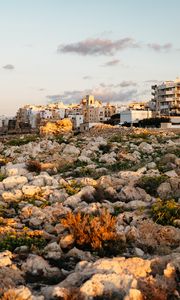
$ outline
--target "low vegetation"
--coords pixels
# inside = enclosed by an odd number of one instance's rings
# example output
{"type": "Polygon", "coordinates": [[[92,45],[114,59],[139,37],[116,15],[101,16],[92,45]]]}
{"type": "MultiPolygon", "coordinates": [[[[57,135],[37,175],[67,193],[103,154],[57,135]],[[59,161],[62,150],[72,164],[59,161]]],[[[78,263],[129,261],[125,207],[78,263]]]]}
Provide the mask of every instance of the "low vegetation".
{"type": "Polygon", "coordinates": [[[23,230],[19,231],[13,228],[14,224],[13,223],[14,221],[10,219],[5,219],[1,217],[0,220],[0,251],[8,250],[13,251],[18,247],[23,246],[28,246],[29,249],[36,248],[41,249],[46,245],[46,241],[43,236],[43,232],[39,230],[31,230],[25,226],[23,230]]]}
{"type": "Polygon", "coordinates": [[[4,174],[0,173],[0,182],[4,180],[6,177],[4,174]]]}
{"type": "Polygon", "coordinates": [[[99,147],[99,150],[102,151],[102,154],[105,154],[110,152],[112,145],[111,143],[107,143],[106,145],[101,144],[99,147]]]}
{"type": "Polygon", "coordinates": [[[26,164],[27,168],[29,172],[33,172],[40,173],[41,171],[41,163],[39,161],[33,160],[29,160],[26,164]]]}
{"type": "Polygon", "coordinates": [[[153,176],[155,177],[149,176],[142,176],[137,183],[137,186],[143,189],[149,194],[153,196],[157,196],[157,189],[161,183],[165,182],[166,181],[168,177],[165,175],[161,175],[159,176],[153,176]]]}
{"type": "Polygon", "coordinates": [[[131,162],[127,160],[123,160],[125,161],[120,161],[116,163],[106,166],[104,167],[106,167],[110,170],[114,172],[118,171],[131,169],[132,165],[132,162],[131,162]]]}
{"type": "Polygon", "coordinates": [[[65,189],[68,194],[69,195],[73,195],[77,193],[82,189],[82,185],[75,180],[71,180],[70,183],[66,184],[67,185],[62,185],[63,189],[64,187],[65,189]]]}
{"type": "Polygon", "coordinates": [[[65,143],[66,144],[70,143],[68,141],[64,136],[65,135],[59,135],[55,137],[55,141],[60,144],[65,143]]]}
{"type": "Polygon", "coordinates": [[[150,135],[151,134],[147,131],[143,131],[145,132],[131,134],[129,137],[132,139],[142,139],[146,141],[149,139],[150,135]]]}
{"type": "Polygon", "coordinates": [[[180,219],[180,204],[175,202],[175,200],[170,200],[164,201],[160,199],[158,199],[156,203],[152,206],[151,211],[151,216],[155,222],[160,224],[163,225],[171,225],[175,226],[176,225],[175,220],[176,220],[180,219]]]}
{"type": "Polygon", "coordinates": [[[117,135],[113,135],[110,139],[109,142],[114,142],[121,143],[123,140],[122,135],[118,134],[117,135]]]}
{"type": "Polygon", "coordinates": [[[30,142],[34,142],[37,141],[38,137],[34,135],[32,136],[28,136],[23,138],[19,138],[10,140],[6,143],[6,145],[11,146],[19,146],[27,144],[30,142]]]}

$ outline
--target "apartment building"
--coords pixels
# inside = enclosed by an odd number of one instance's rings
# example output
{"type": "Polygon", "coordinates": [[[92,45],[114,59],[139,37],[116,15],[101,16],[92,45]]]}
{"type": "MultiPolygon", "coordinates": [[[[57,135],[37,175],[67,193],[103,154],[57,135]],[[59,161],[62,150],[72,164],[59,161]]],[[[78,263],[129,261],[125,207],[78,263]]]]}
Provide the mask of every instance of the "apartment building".
{"type": "Polygon", "coordinates": [[[176,116],[180,115],[180,78],[178,78],[174,81],[166,81],[159,85],[153,85],[152,87],[152,91],[153,99],[151,100],[153,105],[152,106],[156,113],[156,116],[162,115],[167,116],[176,116]]]}
{"type": "Polygon", "coordinates": [[[95,99],[93,95],[86,95],[81,101],[80,105],[82,106],[82,110],[84,118],[84,122],[87,123],[96,123],[106,121],[114,114],[116,113],[116,106],[109,103],[103,105],[101,101],[95,99]]]}
{"type": "Polygon", "coordinates": [[[68,106],[67,106],[65,110],[65,116],[68,117],[70,115],[82,115],[83,113],[82,106],[78,104],[72,104],[68,106]]]}
{"type": "Polygon", "coordinates": [[[146,110],[149,106],[148,102],[132,102],[128,104],[128,108],[130,109],[137,110],[146,110]]]}

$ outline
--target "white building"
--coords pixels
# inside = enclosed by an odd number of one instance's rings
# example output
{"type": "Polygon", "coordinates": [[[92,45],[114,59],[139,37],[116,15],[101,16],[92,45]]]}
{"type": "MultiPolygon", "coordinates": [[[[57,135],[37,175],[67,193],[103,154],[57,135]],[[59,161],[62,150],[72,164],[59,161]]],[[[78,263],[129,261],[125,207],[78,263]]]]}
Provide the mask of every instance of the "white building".
{"type": "Polygon", "coordinates": [[[84,119],[83,116],[84,115],[69,115],[68,118],[70,118],[72,120],[73,126],[74,129],[78,129],[79,130],[80,129],[80,125],[83,124],[84,119]]]}
{"type": "Polygon", "coordinates": [[[10,119],[13,119],[11,117],[7,117],[3,115],[1,116],[0,117],[0,128],[6,126],[8,126],[8,123],[10,119]]]}
{"type": "Polygon", "coordinates": [[[152,112],[149,110],[129,110],[131,109],[120,112],[120,122],[121,124],[128,123],[132,124],[134,123],[138,123],[140,120],[150,118],[152,117],[152,112]]]}
{"type": "Polygon", "coordinates": [[[154,108],[158,116],[159,115],[165,115],[167,116],[180,115],[180,78],[178,78],[174,81],[166,81],[159,85],[153,85],[152,88],[152,93],[153,97],[152,101],[154,104],[154,108]]]}

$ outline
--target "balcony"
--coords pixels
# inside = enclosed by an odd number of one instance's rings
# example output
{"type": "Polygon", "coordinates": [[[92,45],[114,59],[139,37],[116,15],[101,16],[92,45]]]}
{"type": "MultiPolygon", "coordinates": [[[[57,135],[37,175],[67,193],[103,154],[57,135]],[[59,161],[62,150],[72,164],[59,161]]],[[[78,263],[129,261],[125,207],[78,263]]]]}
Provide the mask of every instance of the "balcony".
{"type": "Polygon", "coordinates": [[[174,109],[180,109],[180,104],[179,103],[175,103],[173,104],[169,104],[169,108],[174,109]]]}

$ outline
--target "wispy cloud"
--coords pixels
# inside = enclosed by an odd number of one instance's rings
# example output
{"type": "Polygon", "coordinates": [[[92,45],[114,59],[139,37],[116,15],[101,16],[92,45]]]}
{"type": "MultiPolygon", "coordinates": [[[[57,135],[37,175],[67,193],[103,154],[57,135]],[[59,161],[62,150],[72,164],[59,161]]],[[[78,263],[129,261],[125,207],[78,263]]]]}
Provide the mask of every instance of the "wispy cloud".
{"type": "Polygon", "coordinates": [[[163,52],[161,51],[167,52],[173,49],[173,45],[170,43],[161,44],[155,43],[149,43],[148,42],[147,47],[157,52],[163,52]]]}
{"type": "Polygon", "coordinates": [[[10,64],[6,64],[8,65],[4,65],[3,68],[3,69],[8,70],[14,70],[15,69],[14,65],[10,64]]]}
{"type": "Polygon", "coordinates": [[[103,39],[99,38],[93,39],[88,39],[78,42],[74,43],[64,44],[58,46],[57,51],[59,53],[74,53],[85,56],[88,55],[96,55],[94,56],[103,55],[112,55],[119,51],[129,48],[136,48],[140,47],[140,44],[130,37],[124,37],[126,38],[119,39],[114,41],[109,39],[103,39]]]}
{"type": "Polygon", "coordinates": [[[117,84],[112,84],[100,83],[100,86],[104,88],[120,88],[118,87],[123,88],[127,87],[125,88],[133,87],[137,86],[137,82],[133,81],[123,81],[117,84]]]}
{"type": "Polygon", "coordinates": [[[117,86],[122,87],[138,86],[136,85],[138,84],[134,81],[123,81],[117,86]]]}
{"type": "Polygon", "coordinates": [[[115,59],[110,61],[109,61],[104,64],[103,66],[106,67],[110,67],[118,65],[120,61],[119,59],[115,59]]]}
{"type": "Polygon", "coordinates": [[[153,79],[155,80],[151,79],[150,80],[146,80],[143,82],[150,84],[158,84],[162,83],[162,79],[161,81],[159,80],[153,79]]]}

